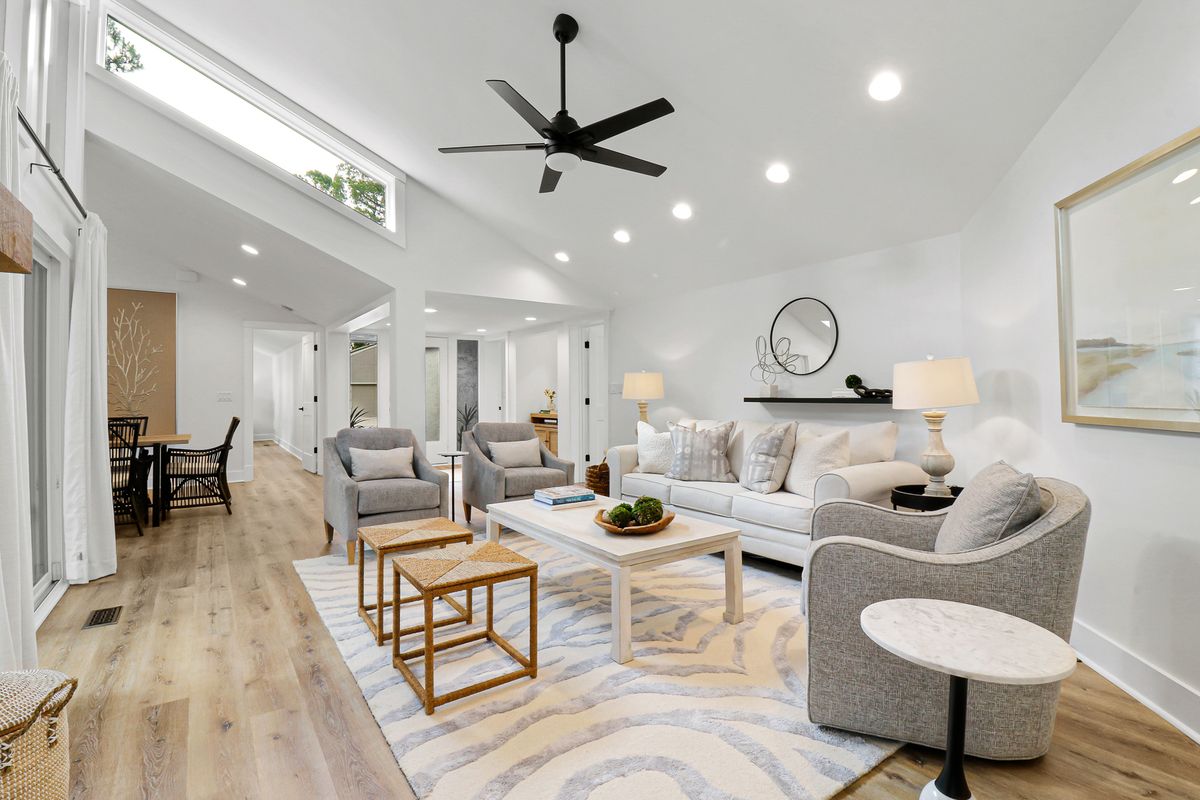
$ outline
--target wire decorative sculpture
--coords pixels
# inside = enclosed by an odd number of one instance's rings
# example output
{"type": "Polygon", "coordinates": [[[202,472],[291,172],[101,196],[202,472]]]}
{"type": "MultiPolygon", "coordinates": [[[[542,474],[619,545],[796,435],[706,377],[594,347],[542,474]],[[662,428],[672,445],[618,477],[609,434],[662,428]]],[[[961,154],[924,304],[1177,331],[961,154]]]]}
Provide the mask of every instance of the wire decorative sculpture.
{"type": "Polygon", "coordinates": [[[765,336],[759,335],[756,340],[756,362],[752,367],[750,372],[752,379],[768,386],[775,384],[777,377],[789,371],[788,367],[796,362],[802,357],[798,354],[792,354],[790,350],[791,346],[790,337],[781,337],[772,347],[765,336]]]}

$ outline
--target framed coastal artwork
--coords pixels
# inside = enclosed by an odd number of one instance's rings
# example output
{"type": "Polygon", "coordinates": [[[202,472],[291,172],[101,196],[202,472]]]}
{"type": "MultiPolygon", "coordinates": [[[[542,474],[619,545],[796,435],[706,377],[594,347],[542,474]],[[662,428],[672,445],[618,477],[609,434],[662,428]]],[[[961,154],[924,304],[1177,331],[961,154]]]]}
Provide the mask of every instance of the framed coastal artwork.
{"type": "Polygon", "coordinates": [[[1200,432],[1200,132],[1199,128],[1155,150],[1056,204],[1062,403],[1062,421],[1084,424],[1200,432]]]}

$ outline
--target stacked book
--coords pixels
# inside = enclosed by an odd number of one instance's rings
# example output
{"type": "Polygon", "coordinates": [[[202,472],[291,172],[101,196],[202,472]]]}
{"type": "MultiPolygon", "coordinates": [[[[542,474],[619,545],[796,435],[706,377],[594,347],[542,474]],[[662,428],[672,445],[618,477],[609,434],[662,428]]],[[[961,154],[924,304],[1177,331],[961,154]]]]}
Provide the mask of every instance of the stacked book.
{"type": "Polygon", "coordinates": [[[533,501],[540,506],[552,510],[558,510],[596,504],[596,494],[585,486],[575,485],[535,490],[533,501]]]}

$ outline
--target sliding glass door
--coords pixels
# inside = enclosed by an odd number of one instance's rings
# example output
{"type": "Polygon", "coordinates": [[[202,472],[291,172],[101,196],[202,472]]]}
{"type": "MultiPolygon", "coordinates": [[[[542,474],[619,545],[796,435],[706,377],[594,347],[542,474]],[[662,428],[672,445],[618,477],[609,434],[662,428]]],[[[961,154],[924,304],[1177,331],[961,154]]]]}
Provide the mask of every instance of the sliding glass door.
{"type": "Polygon", "coordinates": [[[40,604],[50,592],[55,577],[52,572],[50,465],[48,461],[49,441],[47,422],[48,384],[48,271],[43,265],[35,262],[33,274],[25,279],[25,322],[24,329],[28,423],[31,526],[31,550],[35,605],[40,604]]]}

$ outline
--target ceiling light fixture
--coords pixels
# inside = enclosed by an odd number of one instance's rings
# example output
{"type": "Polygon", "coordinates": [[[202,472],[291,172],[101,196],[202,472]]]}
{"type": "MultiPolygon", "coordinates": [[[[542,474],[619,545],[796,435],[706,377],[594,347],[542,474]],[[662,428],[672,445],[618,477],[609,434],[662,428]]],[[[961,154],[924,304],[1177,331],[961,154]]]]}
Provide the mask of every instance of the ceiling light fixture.
{"type": "Polygon", "coordinates": [[[486,333],[488,329],[482,328],[477,328],[476,331],[478,333],[486,333]]]}
{"type": "Polygon", "coordinates": [[[1173,184],[1179,184],[1195,176],[1199,170],[1195,168],[1191,168],[1179,173],[1172,181],[1173,184]]]}
{"type": "Polygon", "coordinates": [[[868,93],[873,99],[883,102],[890,101],[900,94],[902,86],[899,76],[891,71],[882,71],[874,76],[868,87],[868,93]]]}
{"type": "Polygon", "coordinates": [[[1198,196],[1189,202],[1192,205],[1200,204],[1200,196],[1198,196]]]}
{"type": "Polygon", "coordinates": [[[526,316],[524,321],[530,322],[537,321],[537,318],[532,316],[526,316]]]}
{"type": "Polygon", "coordinates": [[[777,162],[770,165],[767,169],[765,175],[770,182],[778,184],[786,183],[790,177],[790,171],[787,165],[782,163],[777,162]]]}
{"type": "Polygon", "coordinates": [[[430,307],[426,307],[425,309],[424,307],[424,313],[430,314],[437,313],[438,309],[430,307]]]}
{"type": "Polygon", "coordinates": [[[1184,287],[1178,287],[1173,290],[1177,292],[1182,292],[1191,290],[1196,287],[1190,286],[1186,286],[1184,287]]]}
{"type": "Polygon", "coordinates": [[[388,322],[384,324],[387,326],[385,327],[391,327],[392,323],[388,322]]]}
{"type": "Polygon", "coordinates": [[[241,249],[247,254],[255,256],[259,255],[259,250],[255,247],[249,244],[242,244],[241,249]]]}
{"type": "Polygon", "coordinates": [[[613,234],[613,238],[620,243],[629,243],[631,239],[630,233],[624,229],[618,229],[613,234]]]}
{"type": "Polygon", "coordinates": [[[690,219],[693,215],[693,211],[690,205],[685,202],[679,202],[672,208],[672,213],[677,219],[684,220],[690,219]]]}
{"type": "Polygon", "coordinates": [[[232,278],[232,282],[238,285],[243,287],[247,285],[246,281],[238,277],[232,278]]]}
{"type": "Polygon", "coordinates": [[[557,260],[563,263],[566,263],[570,261],[570,255],[563,251],[559,251],[554,254],[554,256],[557,260]]]}

